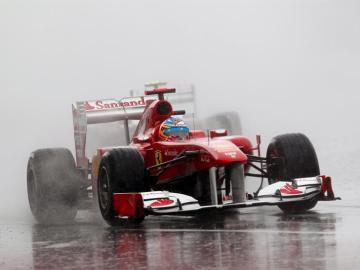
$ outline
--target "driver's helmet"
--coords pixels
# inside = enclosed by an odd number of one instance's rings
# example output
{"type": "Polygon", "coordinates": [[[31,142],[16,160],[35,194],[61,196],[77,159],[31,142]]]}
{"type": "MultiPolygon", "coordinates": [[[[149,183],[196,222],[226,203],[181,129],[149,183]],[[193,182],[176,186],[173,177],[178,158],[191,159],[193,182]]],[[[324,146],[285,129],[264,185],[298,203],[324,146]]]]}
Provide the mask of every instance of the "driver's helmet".
{"type": "Polygon", "coordinates": [[[167,119],[161,124],[159,132],[159,137],[163,140],[167,141],[180,140],[185,140],[189,138],[189,128],[187,127],[182,119],[178,117],[171,116],[171,117],[167,119]]]}

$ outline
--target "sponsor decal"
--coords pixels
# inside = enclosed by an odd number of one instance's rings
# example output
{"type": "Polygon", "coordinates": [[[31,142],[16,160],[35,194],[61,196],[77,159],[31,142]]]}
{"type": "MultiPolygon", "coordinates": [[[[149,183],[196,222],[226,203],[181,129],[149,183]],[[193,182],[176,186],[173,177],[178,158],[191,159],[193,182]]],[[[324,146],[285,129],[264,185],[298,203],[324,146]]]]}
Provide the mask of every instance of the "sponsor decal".
{"type": "Polygon", "coordinates": [[[201,158],[201,162],[208,163],[210,163],[210,156],[206,155],[202,155],[201,158]]]}
{"type": "Polygon", "coordinates": [[[88,102],[86,102],[84,106],[86,111],[91,111],[96,109],[95,106],[92,105],[88,102]]]}
{"type": "Polygon", "coordinates": [[[232,201],[233,199],[232,195],[224,195],[223,197],[223,201],[232,201]]]}
{"type": "Polygon", "coordinates": [[[150,207],[161,207],[170,205],[174,203],[174,201],[170,199],[158,199],[158,200],[150,204],[150,207]]]}
{"type": "Polygon", "coordinates": [[[164,155],[167,156],[177,156],[178,154],[179,153],[175,150],[165,150],[164,155]]]}
{"type": "Polygon", "coordinates": [[[292,195],[301,194],[302,192],[295,188],[291,185],[289,183],[285,183],[287,184],[282,188],[280,190],[281,193],[284,194],[292,195]]]}
{"type": "Polygon", "coordinates": [[[155,153],[155,159],[156,165],[158,165],[162,163],[163,162],[162,159],[162,154],[160,150],[156,150],[155,153]]]}
{"type": "Polygon", "coordinates": [[[216,144],[211,144],[211,147],[215,150],[220,153],[232,152],[237,148],[234,145],[225,143],[222,144],[220,143],[216,144]]]}
{"type": "Polygon", "coordinates": [[[147,103],[148,99],[146,99],[142,96],[143,97],[129,98],[120,100],[122,101],[114,100],[105,100],[87,101],[85,104],[85,109],[87,112],[92,111],[99,111],[103,110],[114,109],[124,107],[144,107],[147,103]]]}
{"type": "Polygon", "coordinates": [[[149,200],[155,198],[168,198],[169,194],[169,192],[167,191],[153,191],[151,192],[146,192],[142,193],[143,199],[145,200],[149,200]]]}
{"type": "Polygon", "coordinates": [[[225,153],[225,155],[232,158],[236,158],[236,152],[229,152],[225,153]]]}

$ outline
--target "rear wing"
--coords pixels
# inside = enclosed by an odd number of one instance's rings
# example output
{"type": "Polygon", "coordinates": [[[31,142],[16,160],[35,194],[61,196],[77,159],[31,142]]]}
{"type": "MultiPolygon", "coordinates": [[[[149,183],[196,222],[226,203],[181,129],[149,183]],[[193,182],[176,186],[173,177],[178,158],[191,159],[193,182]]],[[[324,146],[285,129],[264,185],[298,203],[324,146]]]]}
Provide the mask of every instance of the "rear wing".
{"type": "MultiPolygon", "coordinates": [[[[88,170],[89,166],[89,160],[86,156],[86,145],[87,125],[94,124],[115,122],[120,121],[124,121],[126,127],[128,127],[128,120],[140,120],[146,106],[149,102],[154,100],[154,97],[150,96],[139,96],[137,97],[130,97],[119,100],[113,99],[107,99],[77,102],[72,105],[74,131],[75,147],[75,151],[77,167],[83,170],[88,170]]],[[[125,134],[128,144],[130,141],[129,129],[125,128],[125,134]]]]}

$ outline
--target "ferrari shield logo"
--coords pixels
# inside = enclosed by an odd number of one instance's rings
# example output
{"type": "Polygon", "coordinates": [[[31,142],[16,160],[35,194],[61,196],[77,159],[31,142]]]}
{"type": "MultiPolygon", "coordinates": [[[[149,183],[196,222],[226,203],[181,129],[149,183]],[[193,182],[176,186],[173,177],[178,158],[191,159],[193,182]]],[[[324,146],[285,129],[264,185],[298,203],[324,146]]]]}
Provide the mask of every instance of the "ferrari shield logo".
{"type": "Polygon", "coordinates": [[[155,159],[156,165],[158,165],[162,163],[162,154],[160,150],[156,150],[155,153],[155,159]]]}

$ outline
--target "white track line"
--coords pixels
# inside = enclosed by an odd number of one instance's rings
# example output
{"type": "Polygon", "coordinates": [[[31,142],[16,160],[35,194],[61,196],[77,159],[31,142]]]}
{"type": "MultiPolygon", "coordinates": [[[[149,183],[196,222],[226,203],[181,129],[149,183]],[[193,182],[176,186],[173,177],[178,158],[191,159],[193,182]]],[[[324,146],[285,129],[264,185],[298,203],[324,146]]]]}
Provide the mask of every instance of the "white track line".
{"type": "Polygon", "coordinates": [[[224,229],[124,229],[124,231],[133,231],[154,232],[164,232],[175,233],[179,232],[200,233],[259,233],[280,234],[305,234],[312,235],[335,235],[335,232],[331,232],[309,231],[300,231],[278,230],[257,230],[235,229],[228,229],[230,230],[224,229]]]}

